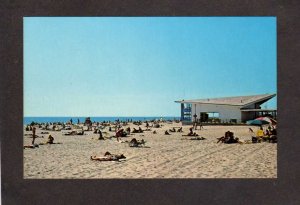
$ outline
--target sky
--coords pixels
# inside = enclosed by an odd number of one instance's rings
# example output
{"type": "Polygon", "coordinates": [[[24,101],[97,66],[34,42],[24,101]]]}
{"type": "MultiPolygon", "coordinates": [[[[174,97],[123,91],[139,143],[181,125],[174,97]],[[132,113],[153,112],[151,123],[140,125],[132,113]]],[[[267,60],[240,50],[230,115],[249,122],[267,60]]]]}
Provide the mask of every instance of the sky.
{"type": "MultiPolygon", "coordinates": [[[[180,104],[173,101],[180,100],[264,94],[277,92],[276,35],[276,17],[24,17],[24,116],[180,116],[180,104]]],[[[262,106],[262,108],[277,108],[277,99],[273,98],[262,106]]]]}

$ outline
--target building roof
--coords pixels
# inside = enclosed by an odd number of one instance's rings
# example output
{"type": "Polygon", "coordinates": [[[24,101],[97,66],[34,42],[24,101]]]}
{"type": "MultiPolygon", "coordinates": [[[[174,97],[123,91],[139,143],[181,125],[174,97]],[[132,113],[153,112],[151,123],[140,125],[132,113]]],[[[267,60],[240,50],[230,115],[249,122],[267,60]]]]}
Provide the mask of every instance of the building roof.
{"type": "Polygon", "coordinates": [[[277,111],[277,109],[241,109],[242,112],[272,112],[277,111]]]}
{"type": "Polygon", "coordinates": [[[264,94],[260,95],[242,96],[231,97],[213,98],[202,99],[188,100],[174,101],[177,103],[188,103],[205,104],[209,104],[228,105],[239,106],[244,107],[251,104],[257,103],[261,103],[261,104],[276,96],[276,94],[264,94]]]}

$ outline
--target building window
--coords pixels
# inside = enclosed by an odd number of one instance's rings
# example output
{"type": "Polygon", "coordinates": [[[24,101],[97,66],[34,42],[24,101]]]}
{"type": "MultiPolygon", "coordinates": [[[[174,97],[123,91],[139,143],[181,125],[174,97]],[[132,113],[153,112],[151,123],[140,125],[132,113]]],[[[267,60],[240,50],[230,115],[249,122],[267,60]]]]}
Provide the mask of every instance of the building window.
{"type": "Polygon", "coordinates": [[[237,123],[237,119],[230,119],[230,123],[237,123]]]}
{"type": "Polygon", "coordinates": [[[220,120],[220,114],[217,112],[201,112],[200,115],[200,121],[203,122],[214,123],[218,123],[222,122],[220,120]]]}
{"type": "Polygon", "coordinates": [[[192,106],[193,105],[189,104],[186,103],[182,105],[182,117],[181,115],[182,121],[191,121],[192,117],[191,114],[192,106]]]}

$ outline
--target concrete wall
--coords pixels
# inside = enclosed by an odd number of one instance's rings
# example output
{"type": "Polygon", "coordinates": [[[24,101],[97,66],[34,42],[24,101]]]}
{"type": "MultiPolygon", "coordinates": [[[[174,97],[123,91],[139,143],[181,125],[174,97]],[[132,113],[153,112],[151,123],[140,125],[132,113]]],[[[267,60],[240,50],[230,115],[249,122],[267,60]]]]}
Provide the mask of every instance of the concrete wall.
{"type": "Polygon", "coordinates": [[[198,117],[199,119],[200,115],[200,112],[215,112],[219,113],[219,119],[221,119],[221,121],[225,121],[229,122],[231,118],[232,119],[236,119],[239,124],[241,121],[241,115],[240,106],[219,105],[210,104],[192,104],[192,117],[195,113],[195,109],[198,117]],[[196,107],[194,106],[196,105],[196,107]]]}

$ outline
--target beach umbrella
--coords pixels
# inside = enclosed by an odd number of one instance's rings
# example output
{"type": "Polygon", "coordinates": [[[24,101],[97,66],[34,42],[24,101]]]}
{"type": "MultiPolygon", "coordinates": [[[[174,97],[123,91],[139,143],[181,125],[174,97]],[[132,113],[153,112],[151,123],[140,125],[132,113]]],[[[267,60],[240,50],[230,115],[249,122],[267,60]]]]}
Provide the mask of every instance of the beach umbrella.
{"type": "Polygon", "coordinates": [[[251,125],[261,125],[270,124],[270,122],[264,120],[260,120],[254,119],[256,120],[250,120],[246,122],[246,124],[251,125]]]}
{"type": "Polygon", "coordinates": [[[257,120],[261,120],[266,121],[272,124],[277,124],[276,120],[273,119],[269,117],[261,117],[254,119],[257,120]]]}

